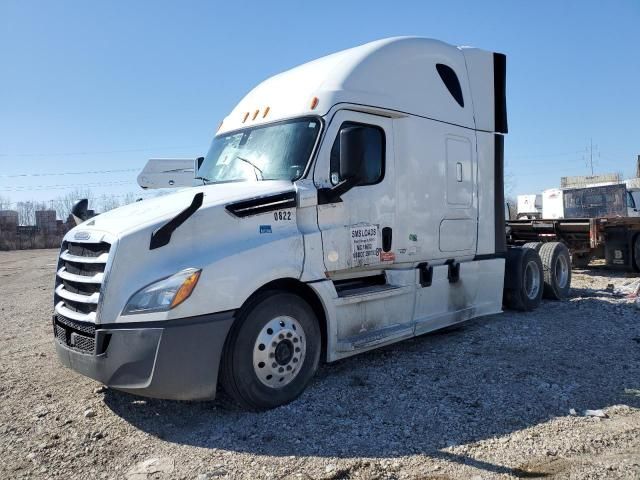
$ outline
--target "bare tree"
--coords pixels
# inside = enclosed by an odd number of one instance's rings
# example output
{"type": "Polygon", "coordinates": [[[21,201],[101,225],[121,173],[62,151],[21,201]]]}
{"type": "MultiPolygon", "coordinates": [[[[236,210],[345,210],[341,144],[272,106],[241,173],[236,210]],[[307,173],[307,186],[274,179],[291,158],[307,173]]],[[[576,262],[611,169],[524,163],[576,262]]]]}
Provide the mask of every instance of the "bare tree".
{"type": "Polygon", "coordinates": [[[35,225],[35,211],[36,209],[35,202],[31,201],[24,201],[16,203],[16,209],[18,213],[18,225],[35,225]]]}
{"type": "Polygon", "coordinates": [[[9,210],[12,204],[9,197],[1,196],[0,197],[0,210],[9,210]]]}
{"type": "Polygon", "coordinates": [[[510,170],[504,171],[504,191],[505,197],[509,197],[513,196],[513,193],[517,183],[515,176],[510,170]]]}
{"type": "Polygon", "coordinates": [[[512,195],[505,195],[505,202],[508,209],[508,218],[509,220],[513,220],[517,219],[517,202],[516,198],[512,195]]]}
{"type": "Polygon", "coordinates": [[[122,205],[118,196],[112,195],[102,194],[96,203],[95,207],[94,209],[98,212],[103,213],[113,209],[117,208],[122,205]]]}
{"type": "Polygon", "coordinates": [[[124,196],[122,205],[128,205],[128,204],[136,202],[140,197],[136,195],[136,194],[132,192],[129,192],[124,196]]]}

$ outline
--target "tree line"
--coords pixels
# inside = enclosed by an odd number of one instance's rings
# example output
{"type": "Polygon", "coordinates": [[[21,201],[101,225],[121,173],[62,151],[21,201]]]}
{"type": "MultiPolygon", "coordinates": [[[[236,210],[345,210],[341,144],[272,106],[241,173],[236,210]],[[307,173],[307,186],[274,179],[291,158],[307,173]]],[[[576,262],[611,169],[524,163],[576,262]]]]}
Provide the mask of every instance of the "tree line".
{"type": "Polygon", "coordinates": [[[57,218],[63,221],[66,221],[75,202],[86,197],[89,201],[89,208],[97,212],[102,213],[133,202],[140,198],[140,194],[130,192],[122,195],[110,194],[95,195],[90,189],[79,188],[47,201],[29,200],[25,201],[13,202],[9,197],[0,195],[0,211],[5,210],[13,210],[18,212],[18,225],[35,225],[35,212],[42,210],[55,210],[57,218]]]}

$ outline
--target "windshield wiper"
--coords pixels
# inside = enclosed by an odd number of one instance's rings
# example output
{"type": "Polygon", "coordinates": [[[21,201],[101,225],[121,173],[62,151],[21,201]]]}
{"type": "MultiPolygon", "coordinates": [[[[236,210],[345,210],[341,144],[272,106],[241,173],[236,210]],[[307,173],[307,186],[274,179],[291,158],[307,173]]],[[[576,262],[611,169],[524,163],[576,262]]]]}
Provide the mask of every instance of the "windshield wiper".
{"type": "Polygon", "coordinates": [[[238,156],[234,157],[252,166],[255,170],[256,171],[260,173],[260,179],[258,177],[256,172],[254,172],[257,181],[258,180],[262,180],[264,176],[262,170],[249,160],[240,156],[238,156]]]}

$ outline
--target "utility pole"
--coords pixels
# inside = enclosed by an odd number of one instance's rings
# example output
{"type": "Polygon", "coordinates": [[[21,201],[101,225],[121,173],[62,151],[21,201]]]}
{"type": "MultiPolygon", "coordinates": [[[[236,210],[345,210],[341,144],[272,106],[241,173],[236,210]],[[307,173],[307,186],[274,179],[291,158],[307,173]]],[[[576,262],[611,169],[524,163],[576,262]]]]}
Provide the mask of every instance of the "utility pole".
{"type": "Polygon", "coordinates": [[[587,165],[590,169],[592,177],[594,174],[594,163],[593,165],[594,148],[596,151],[596,155],[599,155],[598,150],[598,146],[593,144],[592,138],[590,138],[590,143],[588,147],[584,150],[587,150],[588,155],[588,159],[583,157],[583,158],[587,164],[587,165]]]}
{"type": "Polygon", "coordinates": [[[638,155],[637,158],[637,163],[636,178],[640,178],[640,155],[638,155]]]}

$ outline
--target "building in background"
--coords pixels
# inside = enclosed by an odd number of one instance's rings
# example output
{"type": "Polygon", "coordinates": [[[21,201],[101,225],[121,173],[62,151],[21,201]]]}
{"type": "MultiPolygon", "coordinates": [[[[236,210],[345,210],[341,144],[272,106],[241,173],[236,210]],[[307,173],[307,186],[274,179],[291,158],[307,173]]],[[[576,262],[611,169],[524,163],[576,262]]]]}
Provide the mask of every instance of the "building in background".
{"type": "Polygon", "coordinates": [[[57,229],[57,219],[55,210],[36,210],[35,213],[36,226],[39,231],[44,234],[51,234],[56,233],[57,229]]]}
{"type": "Polygon", "coordinates": [[[604,185],[617,184],[621,183],[621,176],[617,173],[607,173],[605,174],[587,176],[573,176],[561,177],[560,187],[561,189],[576,188],[581,188],[600,185],[604,185]]]}
{"type": "Polygon", "coordinates": [[[11,210],[0,210],[0,232],[3,233],[15,235],[17,230],[18,222],[19,215],[17,211],[11,210]]]}

